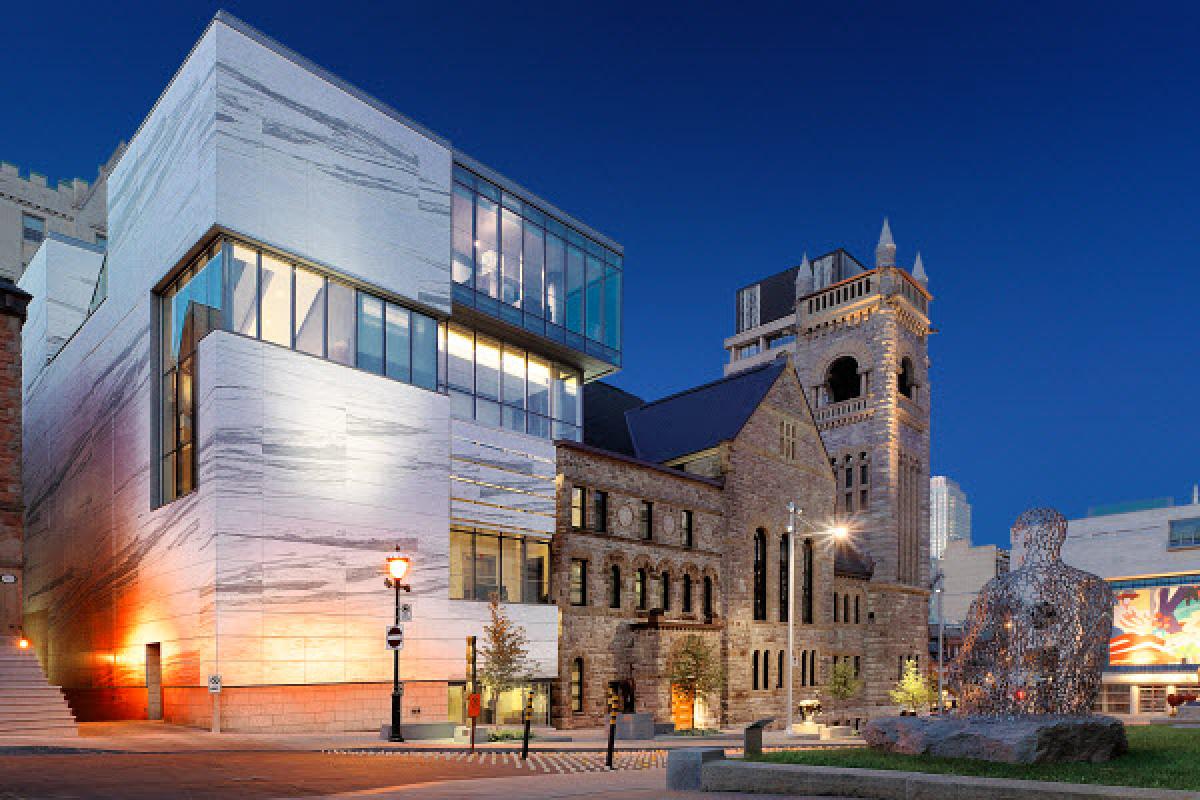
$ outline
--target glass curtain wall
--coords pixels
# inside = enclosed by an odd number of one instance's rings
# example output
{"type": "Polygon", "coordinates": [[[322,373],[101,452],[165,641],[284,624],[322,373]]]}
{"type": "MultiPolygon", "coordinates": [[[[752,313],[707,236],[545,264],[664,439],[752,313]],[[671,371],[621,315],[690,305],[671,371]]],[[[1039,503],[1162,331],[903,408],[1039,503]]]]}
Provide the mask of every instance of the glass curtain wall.
{"type": "Polygon", "coordinates": [[[438,390],[438,322],[433,318],[349,286],[309,268],[241,242],[220,240],[186,268],[162,294],[160,307],[161,353],[160,499],[164,504],[195,489],[196,459],[193,439],[195,424],[194,392],[196,343],[212,330],[227,330],[431,390],[438,390]]]}
{"type": "Polygon", "coordinates": [[[456,166],[452,203],[453,250],[452,274],[455,285],[455,299],[538,334],[619,365],[621,348],[622,256],[462,168],[456,166]]]}
{"type": "Polygon", "coordinates": [[[529,537],[501,535],[464,529],[452,529],[450,533],[449,599],[489,602],[493,595],[505,603],[549,604],[549,541],[529,537]]]}
{"type": "Polygon", "coordinates": [[[545,438],[578,440],[581,435],[581,375],[575,368],[553,362],[520,348],[456,324],[449,324],[447,332],[447,382],[453,416],[487,425],[545,438]]]}

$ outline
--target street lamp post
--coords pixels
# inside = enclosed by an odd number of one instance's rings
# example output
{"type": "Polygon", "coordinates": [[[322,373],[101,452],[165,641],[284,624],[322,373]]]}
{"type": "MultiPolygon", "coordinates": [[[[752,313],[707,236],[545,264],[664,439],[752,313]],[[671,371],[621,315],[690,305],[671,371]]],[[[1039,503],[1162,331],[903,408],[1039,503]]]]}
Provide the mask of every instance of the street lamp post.
{"type": "MultiPolygon", "coordinates": [[[[396,554],[386,558],[388,576],[385,580],[385,585],[395,590],[395,606],[394,625],[399,626],[401,622],[401,591],[407,593],[411,591],[411,585],[401,582],[411,566],[411,558],[399,554],[399,546],[396,554]]],[[[393,650],[394,673],[391,706],[391,726],[389,736],[390,742],[404,742],[401,726],[403,688],[399,680],[399,647],[393,650]]]]}
{"type": "Polygon", "coordinates": [[[932,586],[937,599],[938,635],[937,657],[938,661],[938,691],[937,704],[939,717],[944,713],[943,685],[944,659],[943,655],[944,647],[944,619],[942,602],[944,582],[944,573],[939,569],[933,580],[932,586]]]}
{"type": "MultiPolygon", "coordinates": [[[[794,501],[787,504],[788,522],[786,529],[788,537],[788,609],[786,689],[787,717],[786,735],[793,735],[794,704],[793,699],[793,678],[795,637],[794,632],[795,604],[794,600],[796,579],[794,550],[797,531],[797,518],[804,512],[794,501]]],[[[825,534],[839,540],[844,539],[848,534],[848,529],[842,525],[828,529],[825,534]]]]}
{"type": "Polygon", "coordinates": [[[788,543],[788,615],[787,648],[788,656],[786,680],[787,684],[786,694],[787,710],[787,735],[791,736],[793,732],[793,717],[794,713],[793,692],[794,649],[795,585],[796,581],[794,552],[795,548],[796,524],[796,515],[804,512],[793,502],[789,502],[787,507],[789,518],[787,527],[788,543]]]}

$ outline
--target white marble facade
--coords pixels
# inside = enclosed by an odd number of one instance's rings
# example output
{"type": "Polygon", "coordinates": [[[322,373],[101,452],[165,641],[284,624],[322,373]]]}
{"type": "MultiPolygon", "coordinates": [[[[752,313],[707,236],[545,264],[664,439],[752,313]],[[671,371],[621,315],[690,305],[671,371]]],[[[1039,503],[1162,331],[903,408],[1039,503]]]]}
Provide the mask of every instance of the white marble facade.
{"type": "MultiPolygon", "coordinates": [[[[446,144],[342,86],[235,21],[217,16],[142,125],[109,179],[108,297],[51,360],[47,336],[26,337],[24,469],[27,516],[26,622],[53,681],[63,685],[83,718],[137,717],[145,713],[146,644],[161,644],[164,691],[202,693],[206,675],[220,673],[230,692],[258,687],[381,684],[392,676],[382,631],[392,612],[392,595],[383,585],[383,557],[398,545],[413,556],[414,613],[402,662],[405,679],[436,684],[464,676],[464,636],[483,632],[487,605],[447,599],[450,521],[550,536],[554,523],[553,445],[449,420],[447,396],[229,333],[215,332],[200,342],[197,358],[198,491],[155,509],[151,426],[156,424],[152,330],[153,291],[190,250],[219,227],[274,246],[443,317],[450,311],[450,150],[446,144]]],[[[512,617],[526,626],[542,676],[555,673],[558,615],[555,606],[511,605],[512,617]]],[[[50,249],[46,268],[27,272],[31,320],[49,314],[45,278],[60,263],[84,263],[82,254],[50,249]]],[[[167,701],[167,715],[194,722],[183,707],[196,700],[167,701]]]]}

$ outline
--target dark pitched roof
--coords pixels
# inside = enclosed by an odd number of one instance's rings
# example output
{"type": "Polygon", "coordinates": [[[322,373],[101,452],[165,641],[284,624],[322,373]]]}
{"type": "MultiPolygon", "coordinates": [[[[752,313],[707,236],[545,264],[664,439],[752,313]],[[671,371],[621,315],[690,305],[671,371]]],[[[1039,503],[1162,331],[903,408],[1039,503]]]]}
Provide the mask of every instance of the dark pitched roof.
{"type": "Polygon", "coordinates": [[[661,462],[711,448],[736,436],[786,367],[788,361],[782,357],[764,364],[627,411],[625,416],[636,457],[649,461],[661,462]]]}
{"type": "Polygon", "coordinates": [[[584,385],[584,443],[594,447],[630,456],[635,454],[625,417],[626,411],[643,405],[644,401],[639,397],[602,381],[595,381],[584,385]]]}
{"type": "Polygon", "coordinates": [[[835,545],[835,575],[842,577],[859,578],[865,580],[871,580],[875,564],[873,559],[865,553],[857,549],[852,543],[845,541],[838,541],[835,545]]]}

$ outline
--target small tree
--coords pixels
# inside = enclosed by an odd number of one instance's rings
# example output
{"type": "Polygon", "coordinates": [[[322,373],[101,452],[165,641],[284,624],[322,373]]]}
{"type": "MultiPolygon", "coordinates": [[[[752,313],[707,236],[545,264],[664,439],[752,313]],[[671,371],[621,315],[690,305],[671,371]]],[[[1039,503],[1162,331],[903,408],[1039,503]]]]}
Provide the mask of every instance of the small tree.
{"type": "Polygon", "coordinates": [[[922,705],[927,706],[933,702],[935,697],[935,691],[930,685],[926,677],[920,674],[915,659],[907,659],[901,679],[897,684],[895,688],[889,691],[890,697],[894,703],[905,707],[914,712],[922,705]]]}
{"type": "Polygon", "coordinates": [[[697,699],[702,695],[706,695],[717,691],[722,687],[724,680],[723,672],[720,664],[712,649],[700,636],[692,634],[681,640],[672,653],[668,668],[671,684],[690,694],[691,698],[690,719],[690,727],[695,730],[695,708],[697,699]]]}
{"type": "Polygon", "coordinates": [[[863,686],[863,682],[856,677],[852,665],[848,659],[843,659],[835,663],[831,671],[827,688],[830,696],[840,704],[857,694],[863,686]]]}
{"type": "Polygon", "coordinates": [[[499,694],[531,679],[532,665],[528,652],[528,638],[524,629],[510,620],[499,603],[497,596],[493,594],[490,601],[491,623],[484,628],[483,642],[480,649],[484,664],[479,671],[480,682],[490,692],[492,716],[494,723],[499,694]]]}

